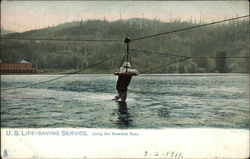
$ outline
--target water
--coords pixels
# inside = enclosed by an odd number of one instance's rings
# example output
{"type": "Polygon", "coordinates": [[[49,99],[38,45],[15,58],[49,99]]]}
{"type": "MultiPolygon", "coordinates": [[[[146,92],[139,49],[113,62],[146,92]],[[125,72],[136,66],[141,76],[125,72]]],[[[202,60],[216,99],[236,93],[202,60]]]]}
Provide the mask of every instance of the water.
{"type": "MultiPolygon", "coordinates": [[[[204,127],[227,128],[249,128],[249,76],[246,74],[219,74],[213,75],[209,74],[193,75],[140,75],[133,78],[129,87],[127,103],[118,102],[112,99],[116,94],[115,88],[117,77],[112,75],[89,75],[74,75],[51,82],[26,88],[6,91],[1,91],[1,121],[2,127],[31,128],[81,127],[92,128],[158,128],[196,128],[204,127]]],[[[6,75],[1,77],[1,85],[2,89],[6,88],[26,85],[52,79],[61,75],[6,75]]]]}

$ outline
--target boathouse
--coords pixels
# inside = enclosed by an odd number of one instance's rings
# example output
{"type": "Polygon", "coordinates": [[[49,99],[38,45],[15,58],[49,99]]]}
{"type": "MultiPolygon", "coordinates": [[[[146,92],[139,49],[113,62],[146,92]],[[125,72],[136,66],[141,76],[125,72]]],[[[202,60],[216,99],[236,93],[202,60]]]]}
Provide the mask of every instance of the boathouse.
{"type": "Polygon", "coordinates": [[[0,73],[3,74],[24,74],[37,73],[37,71],[36,70],[32,68],[32,64],[29,62],[25,60],[22,60],[17,63],[5,63],[1,61],[0,62],[0,73]]]}

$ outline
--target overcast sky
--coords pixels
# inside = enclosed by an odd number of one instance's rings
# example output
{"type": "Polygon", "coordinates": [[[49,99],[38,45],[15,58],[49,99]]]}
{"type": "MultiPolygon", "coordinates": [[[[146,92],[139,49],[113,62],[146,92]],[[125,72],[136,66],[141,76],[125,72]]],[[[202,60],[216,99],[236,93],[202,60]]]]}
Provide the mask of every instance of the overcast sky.
{"type": "Polygon", "coordinates": [[[184,21],[192,19],[208,21],[214,20],[220,20],[249,14],[249,3],[246,1],[119,1],[121,2],[115,1],[1,1],[1,28],[11,31],[21,32],[46,27],[77,20],[98,19],[105,19],[109,21],[119,20],[120,18],[125,19],[136,17],[141,18],[157,19],[163,21],[168,21],[178,19],[184,21]]]}

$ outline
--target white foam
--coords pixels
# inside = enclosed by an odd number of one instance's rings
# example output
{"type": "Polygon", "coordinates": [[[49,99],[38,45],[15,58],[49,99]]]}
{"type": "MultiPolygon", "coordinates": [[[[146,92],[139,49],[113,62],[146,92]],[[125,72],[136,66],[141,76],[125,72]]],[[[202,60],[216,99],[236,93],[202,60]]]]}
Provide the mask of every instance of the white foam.
{"type": "Polygon", "coordinates": [[[77,97],[73,99],[80,100],[105,100],[103,101],[108,100],[110,100],[114,98],[115,94],[103,93],[86,93],[88,94],[83,94],[79,96],[81,97],[77,97]]]}

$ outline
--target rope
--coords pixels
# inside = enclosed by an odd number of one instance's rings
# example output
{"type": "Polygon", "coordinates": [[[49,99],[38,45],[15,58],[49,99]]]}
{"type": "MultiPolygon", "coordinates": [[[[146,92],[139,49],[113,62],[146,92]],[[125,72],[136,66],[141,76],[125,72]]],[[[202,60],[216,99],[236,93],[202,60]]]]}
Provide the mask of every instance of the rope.
{"type": "Polygon", "coordinates": [[[217,56],[219,57],[215,56],[209,56],[211,57],[202,56],[186,56],[178,55],[163,53],[149,51],[141,50],[131,49],[132,51],[145,53],[156,54],[164,55],[169,56],[180,57],[184,57],[184,58],[174,62],[170,63],[166,65],[162,65],[155,68],[150,69],[145,71],[140,72],[140,73],[144,73],[149,72],[153,70],[154,70],[164,67],[177,63],[185,61],[192,58],[250,58],[249,56],[238,56],[240,57],[234,56],[217,56]]]}
{"type": "Polygon", "coordinates": [[[187,56],[177,55],[165,53],[156,52],[150,51],[141,50],[133,49],[129,49],[132,51],[144,53],[155,54],[164,55],[168,56],[181,57],[189,57],[187,56]]]}
{"type": "MultiPolygon", "coordinates": [[[[117,42],[122,43],[124,42],[120,40],[98,39],[51,39],[42,39],[28,38],[2,37],[1,35],[1,41],[2,39],[9,40],[24,40],[49,41],[56,41],[75,42],[117,42]]],[[[218,21],[206,24],[190,27],[176,30],[160,33],[142,37],[131,39],[131,41],[134,41],[149,38],[163,35],[173,33],[187,30],[192,29],[198,28],[206,26],[220,23],[234,20],[244,18],[249,17],[250,15],[244,15],[246,16],[242,16],[234,18],[218,21]]],[[[153,54],[158,54],[170,56],[181,57],[186,57],[184,58],[179,60],[168,64],[167,65],[163,65],[149,70],[143,71],[141,73],[149,72],[150,71],[174,64],[180,62],[185,61],[191,58],[250,58],[248,57],[201,57],[203,56],[197,57],[193,57],[177,55],[161,53],[154,52],[150,51],[139,50],[133,49],[129,49],[136,52],[150,53],[153,54]]],[[[24,86],[9,88],[5,89],[1,89],[1,91],[10,90],[16,89],[29,87],[45,83],[56,80],[62,78],[78,73],[82,71],[90,68],[105,62],[119,55],[115,55],[115,56],[109,58],[105,60],[103,60],[90,66],[85,68],[85,69],[77,71],[55,78],[45,81],[39,82],[37,83],[24,86]]]]}
{"type": "Polygon", "coordinates": [[[42,41],[58,41],[73,42],[108,42],[119,43],[123,43],[123,41],[121,40],[117,40],[101,39],[49,39],[51,38],[44,39],[28,38],[20,38],[12,37],[14,38],[10,37],[2,37],[1,35],[1,41],[2,39],[7,40],[27,40],[42,41]]]}
{"type": "Polygon", "coordinates": [[[167,63],[169,64],[159,66],[151,69],[140,72],[140,73],[144,73],[152,71],[157,69],[171,65],[177,63],[185,61],[189,59],[190,59],[190,57],[186,57],[186,58],[181,59],[177,61],[171,62],[173,63],[167,63]]]}
{"type": "Polygon", "coordinates": [[[146,36],[137,38],[131,39],[131,42],[134,41],[140,40],[148,38],[150,38],[163,35],[177,32],[188,30],[202,27],[210,25],[212,25],[225,22],[239,19],[249,17],[250,15],[244,15],[246,16],[242,16],[234,18],[223,20],[210,23],[199,25],[191,27],[180,29],[170,31],[166,32],[164,32],[156,34],[146,36]]]}
{"type": "Polygon", "coordinates": [[[45,83],[46,83],[56,80],[67,77],[68,76],[75,74],[88,69],[103,63],[108,61],[114,58],[123,53],[124,52],[120,53],[111,57],[96,63],[89,66],[83,69],[69,73],[65,75],[61,76],[48,80],[32,84],[23,86],[9,88],[3,89],[0,90],[3,91],[12,90],[16,89],[25,88],[33,86],[38,85],[45,83]]]}
{"type": "Polygon", "coordinates": [[[177,55],[165,53],[156,52],[143,50],[129,49],[132,51],[145,53],[156,54],[168,56],[181,57],[197,58],[250,58],[250,56],[189,56],[177,55]]]}
{"type": "Polygon", "coordinates": [[[198,57],[200,56],[195,56],[193,57],[189,57],[192,58],[250,58],[250,56],[238,56],[240,57],[234,56],[217,56],[219,57],[215,56],[209,57],[203,56],[205,57],[202,56],[198,57]]]}

